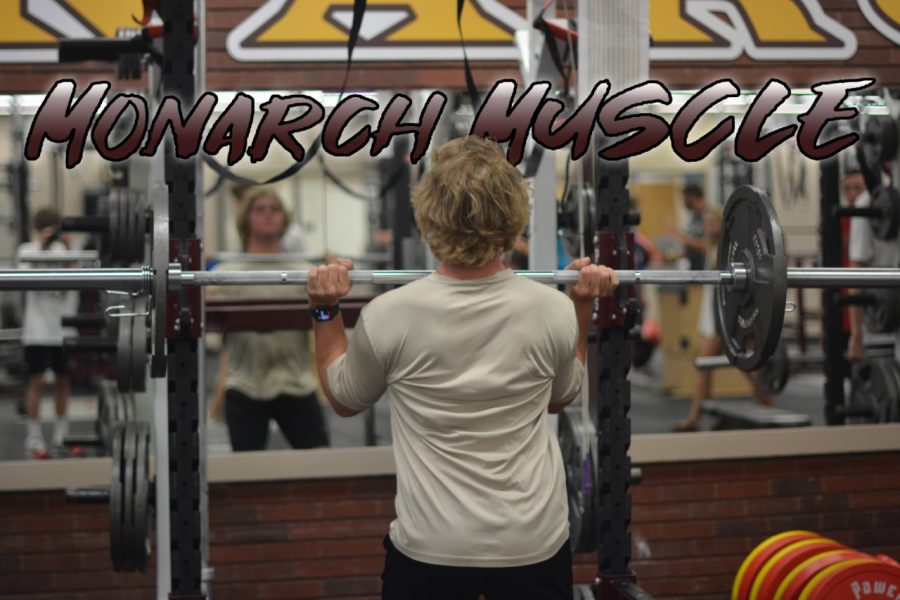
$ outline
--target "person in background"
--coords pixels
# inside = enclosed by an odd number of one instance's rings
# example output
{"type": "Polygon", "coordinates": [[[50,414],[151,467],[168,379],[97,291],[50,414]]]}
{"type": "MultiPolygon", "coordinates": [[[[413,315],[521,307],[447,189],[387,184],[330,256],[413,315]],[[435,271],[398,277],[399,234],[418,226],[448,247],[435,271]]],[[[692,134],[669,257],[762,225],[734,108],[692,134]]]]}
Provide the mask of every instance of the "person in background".
{"type": "MultiPolygon", "coordinates": [[[[713,356],[721,354],[723,350],[721,339],[716,329],[715,320],[714,293],[715,286],[703,286],[698,323],[698,332],[700,336],[699,349],[699,356],[713,356]]],[[[701,403],[712,394],[712,381],[713,371],[709,369],[695,369],[695,388],[691,401],[688,418],[673,423],[673,431],[692,431],[697,430],[701,416],[701,403]]],[[[704,230],[707,247],[707,260],[711,269],[716,263],[717,247],[722,226],[722,209],[717,207],[707,211],[705,215],[704,230]]],[[[744,373],[750,383],[753,395],[760,404],[771,407],[773,402],[771,397],[763,392],[755,378],[749,373],[744,373]]]]}
{"type": "MultiPolygon", "coordinates": [[[[62,345],[63,337],[74,332],[65,330],[61,324],[62,317],[75,314],[77,310],[77,295],[70,291],[27,291],[25,295],[25,302],[22,329],[22,340],[28,380],[25,396],[26,414],[26,427],[25,450],[27,456],[36,459],[45,459],[51,456],[43,435],[39,416],[41,395],[43,390],[45,371],[51,368],[55,376],[53,385],[56,417],[53,429],[52,440],[54,455],[82,456],[86,453],[82,447],[76,446],[65,448],[64,441],[69,425],[67,415],[70,391],[69,358],[62,345]]],[[[68,244],[59,234],[60,218],[59,212],[53,208],[43,208],[34,213],[33,222],[36,238],[19,246],[17,253],[43,250],[48,251],[68,250],[68,244]]],[[[23,269],[34,268],[31,263],[22,263],[17,266],[23,269]]]]}
{"type": "Polygon", "coordinates": [[[689,261],[691,270],[700,270],[705,269],[707,246],[704,234],[704,218],[707,208],[705,196],[702,189],[699,185],[691,183],[684,186],[682,193],[684,207],[689,211],[689,217],[683,232],[673,226],[669,227],[669,233],[675,237],[683,244],[685,256],[689,261]]]}
{"type": "Polygon", "coordinates": [[[323,388],[337,415],[351,416],[372,406],[385,392],[390,401],[394,454],[397,465],[397,514],[383,543],[387,552],[382,577],[382,598],[390,600],[485,598],[572,598],[572,570],[565,477],[558,441],[548,423],[547,412],[559,412],[579,394],[583,379],[588,334],[595,298],[611,295],[619,281],[614,271],[581,258],[568,265],[581,274],[567,294],[518,276],[503,265],[501,256],[512,249],[529,216],[527,184],[496,143],[472,136],[453,140],[435,151],[431,167],[411,193],[416,223],[440,265],[435,273],[379,296],[365,306],[348,340],[338,302],[350,292],[349,261],[310,270],[308,289],[314,323],[317,366],[323,388]]]}
{"type": "MultiPolygon", "coordinates": [[[[848,239],[848,267],[853,268],[884,267],[893,268],[900,266],[900,246],[896,240],[880,240],[873,235],[869,218],[853,216],[850,220],[848,239]]],[[[859,361],[865,359],[865,345],[866,331],[863,321],[863,309],[859,306],[849,306],[850,335],[848,343],[848,360],[859,361]]],[[[844,195],[848,205],[860,208],[870,207],[871,199],[862,171],[852,170],[845,174],[842,186],[844,195]]],[[[853,294],[859,293],[859,290],[849,290],[853,294]]],[[[887,337],[884,341],[891,341],[887,337]]]]}
{"type": "MultiPolygon", "coordinates": [[[[208,410],[211,417],[220,418],[223,408],[233,451],[264,450],[267,444],[270,420],[275,420],[292,448],[309,448],[329,445],[329,438],[323,413],[316,394],[317,380],[313,370],[308,331],[285,330],[265,333],[249,332],[227,333],[224,338],[216,387],[208,410]]],[[[282,253],[281,242],[290,219],[283,203],[272,189],[256,186],[245,193],[237,212],[237,227],[245,253],[278,255],[282,253]]],[[[303,298],[303,289],[296,286],[236,286],[208,289],[209,298],[252,299],[303,298]]],[[[312,266],[307,263],[280,261],[276,259],[271,263],[260,264],[235,262],[221,262],[215,267],[225,270],[246,270],[265,269],[304,270],[312,266]]]]}
{"type": "MultiPolygon", "coordinates": [[[[289,221],[288,226],[280,242],[281,251],[288,253],[302,253],[306,251],[305,234],[301,225],[292,217],[289,221]]],[[[244,197],[249,193],[253,192],[257,187],[249,184],[242,184],[238,183],[231,186],[231,196],[233,212],[236,216],[238,214],[244,197]]]]}

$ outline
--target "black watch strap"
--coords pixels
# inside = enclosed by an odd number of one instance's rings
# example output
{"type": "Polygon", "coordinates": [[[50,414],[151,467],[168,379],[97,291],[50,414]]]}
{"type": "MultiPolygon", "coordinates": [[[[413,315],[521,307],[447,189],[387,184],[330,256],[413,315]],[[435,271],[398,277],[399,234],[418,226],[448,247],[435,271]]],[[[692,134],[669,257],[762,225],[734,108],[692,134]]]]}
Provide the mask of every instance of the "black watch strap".
{"type": "Polygon", "coordinates": [[[340,308],[340,304],[336,304],[332,305],[321,305],[311,306],[311,316],[314,321],[323,322],[332,320],[339,314],[340,308]]]}

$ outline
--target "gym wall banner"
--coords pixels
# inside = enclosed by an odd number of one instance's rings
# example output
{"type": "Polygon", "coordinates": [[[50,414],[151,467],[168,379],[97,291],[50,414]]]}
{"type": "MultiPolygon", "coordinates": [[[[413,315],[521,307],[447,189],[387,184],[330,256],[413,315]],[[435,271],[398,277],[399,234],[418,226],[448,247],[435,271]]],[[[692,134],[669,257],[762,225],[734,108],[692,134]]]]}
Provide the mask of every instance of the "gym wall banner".
{"type": "MultiPolygon", "coordinates": [[[[900,1],[890,0],[649,0],[651,76],[674,88],[698,88],[725,76],[744,87],[758,87],[774,76],[798,87],[820,80],[823,72],[832,77],[875,77],[879,86],[900,86],[900,1]]],[[[211,89],[337,89],[341,85],[353,4],[347,0],[206,0],[207,87],[211,89]]],[[[454,0],[368,0],[349,84],[351,88],[411,89],[416,88],[464,89],[466,83],[459,64],[462,54],[454,0]]],[[[0,3],[0,88],[7,92],[46,92],[55,80],[70,76],[80,83],[103,78],[110,70],[109,65],[57,65],[56,43],[59,38],[114,37],[118,28],[134,27],[143,10],[140,0],[5,0],[0,3]]],[[[518,51],[514,43],[514,30],[527,28],[524,0],[468,0],[461,20],[467,51],[478,86],[488,87],[500,78],[518,77],[518,51]]],[[[556,7],[558,17],[563,15],[564,3],[556,7]]]]}

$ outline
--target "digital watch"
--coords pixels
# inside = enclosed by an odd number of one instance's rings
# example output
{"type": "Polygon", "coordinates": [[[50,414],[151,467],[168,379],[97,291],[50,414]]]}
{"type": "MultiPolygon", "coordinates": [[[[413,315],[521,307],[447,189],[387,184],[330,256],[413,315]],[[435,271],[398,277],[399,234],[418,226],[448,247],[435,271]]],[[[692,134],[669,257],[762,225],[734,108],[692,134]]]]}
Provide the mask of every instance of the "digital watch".
{"type": "Polygon", "coordinates": [[[324,322],[332,320],[339,314],[340,308],[339,304],[332,305],[320,305],[311,307],[311,313],[313,321],[324,322]]]}

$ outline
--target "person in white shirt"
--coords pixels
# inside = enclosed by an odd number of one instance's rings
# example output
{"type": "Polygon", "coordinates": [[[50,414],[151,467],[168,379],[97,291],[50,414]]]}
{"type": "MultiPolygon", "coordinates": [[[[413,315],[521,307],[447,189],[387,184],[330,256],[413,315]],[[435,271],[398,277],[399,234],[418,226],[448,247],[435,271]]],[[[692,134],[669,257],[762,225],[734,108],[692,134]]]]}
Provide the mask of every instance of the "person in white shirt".
{"type": "MultiPolygon", "coordinates": [[[[52,442],[57,453],[65,453],[76,456],[85,454],[82,447],[63,448],[63,441],[68,432],[67,410],[70,390],[69,357],[62,346],[63,336],[74,334],[74,330],[65,330],[61,324],[61,317],[74,314],[77,310],[77,295],[70,291],[30,291],[25,294],[25,300],[22,331],[22,341],[28,378],[25,400],[26,408],[26,434],[25,447],[26,455],[32,458],[43,459],[51,457],[42,432],[39,416],[40,399],[44,384],[44,376],[47,369],[52,369],[55,375],[54,392],[56,414],[52,442]]],[[[49,250],[67,250],[68,246],[59,234],[60,215],[54,208],[44,208],[37,211],[32,220],[37,239],[20,245],[17,254],[26,251],[49,250]]],[[[22,263],[18,268],[33,268],[30,264],[22,263]]]]}
{"type": "Polygon", "coordinates": [[[377,297],[363,309],[349,340],[339,310],[339,300],[349,292],[349,261],[311,269],[307,288],[313,313],[317,368],[324,391],[337,414],[348,417],[370,407],[385,394],[389,400],[397,476],[396,515],[383,542],[387,551],[383,575],[383,599],[570,598],[573,590],[565,476],[559,446],[546,414],[560,411],[578,395],[582,385],[588,333],[595,298],[611,295],[619,281],[614,271],[581,258],[568,266],[581,271],[578,282],[565,293],[515,275],[500,261],[529,222],[528,185],[495,143],[471,136],[454,140],[435,151],[431,168],[412,191],[416,224],[440,264],[435,273],[377,297]]]}

